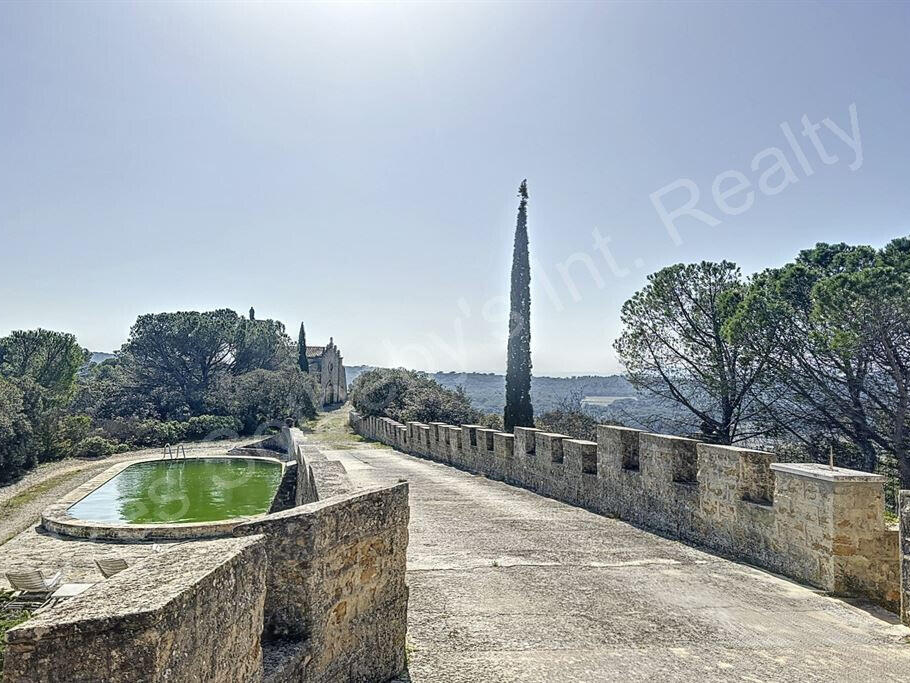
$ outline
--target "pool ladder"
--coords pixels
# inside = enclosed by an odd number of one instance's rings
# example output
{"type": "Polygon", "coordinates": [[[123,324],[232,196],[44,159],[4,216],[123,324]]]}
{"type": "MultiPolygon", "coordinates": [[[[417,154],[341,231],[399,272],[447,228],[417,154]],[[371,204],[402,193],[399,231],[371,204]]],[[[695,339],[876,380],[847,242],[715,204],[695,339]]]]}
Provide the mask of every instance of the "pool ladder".
{"type": "Polygon", "coordinates": [[[165,445],[162,459],[181,459],[186,460],[186,450],[184,444],[177,444],[173,450],[169,443],[165,445]]]}

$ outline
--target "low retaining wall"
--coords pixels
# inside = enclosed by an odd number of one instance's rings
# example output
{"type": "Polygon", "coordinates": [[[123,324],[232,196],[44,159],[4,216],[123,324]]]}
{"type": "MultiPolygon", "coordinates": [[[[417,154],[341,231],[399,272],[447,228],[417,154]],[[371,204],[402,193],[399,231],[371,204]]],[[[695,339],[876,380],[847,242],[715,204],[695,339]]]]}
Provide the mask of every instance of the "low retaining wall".
{"type": "Polygon", "coordinates": [[[115,681],[181,682],[186,681],[256,681],[261,674],[262,656],[260,642],[265,596],[267,561],[261,536],[239,539],[225,539],[178,546],[155,559],[127,570],[50,610],[41,613],[7,633],[8,647],[3,674],[5,683],[33,683],[115,681]]]}
{"type": "Polygon", "coordinates": [[[409,512],[407,484],[357,490],[341,462],[327,459],[319,447],[307,442],[301,429],[285,427],[270,443],[285,447],[287,461],[296,463],[295,506],[235,527],[235,535],[262,535],[269,562],[262,644],[266,654],[265,680],[271,683],[306,681],[386,681],[404,670],[408,591],[405,583],[409,512]]]}
{"type": "Polygon", "coordinates": [[[701,545],[840,595],[863,597],[897,612],[900,600],[900,568],[897,530],[887,528],[884,521],[884,477],[857,471],[810,464],[776,463],[773,454],[610,426],[599,425],[596,443],[529,428],[515,428],[513,435],[475,425],[409,422],[406,426],[388,418],[351,415],[351,426],[357,433],[409,453],[482,474],[529,490],[701,545]]]}
{"type": "Polygon", "coordinates": [[[408,512],[408,492],[406,483],[334,496],[239,526],[234,534],[264,535],[269,564],[264,634],[270,641],[297,642],[302,646],[296,653],[289,652],[279,681],[385,681],[404,670],[407,603],[408,593],[405,584],[408,512]]]}

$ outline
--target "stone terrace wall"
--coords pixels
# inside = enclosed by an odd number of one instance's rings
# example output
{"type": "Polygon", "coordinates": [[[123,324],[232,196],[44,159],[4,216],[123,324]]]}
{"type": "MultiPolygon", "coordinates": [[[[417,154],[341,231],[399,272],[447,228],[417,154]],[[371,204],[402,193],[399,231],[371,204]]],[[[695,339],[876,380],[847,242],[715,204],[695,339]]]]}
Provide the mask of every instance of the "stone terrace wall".
{"type": "Polygon", "coordinates": [[[884,477],[846,469],[808,464],[775,463],[773,454],[739,448],[710,445],[688,439],[600,425],[595,443],[529,428],[516,428],[513,435],[475,425],[401,424],[388,418],[351,415],[351,424],[355,432],[403,451],[474,472],[686,540],[840,595],[863,597],[896,611],[900,600],[900,569],[897,530],[887,528],[884,521],[884,477]]]}
{"type": "Polygon", "coordinates": [[[262,535],[269,563],[263,632],[266,657],[266,680],[272,683],[299,681],[386,681],[405,669],[405,642],[408,592],[405,584],[409,510],[407,484],[356,490],[341,462],[328,460],[318,447],[307,443],[299,428],[283,428],[280,438],[290,460],[297,461],[296,506],[235,527],[235,536],[262,535]]]}
{"type": "Polygon", "coordinates": [[[261,679],[262,655],[260,643],[265,595],[266,557],[261,537],[200,542],[177,547],[148,562],[126,570],[77,597],[41,613],[7,633],[8,647],[3,674],[5,683],[147,681],[153,683],[195,681],[255,681],[261,679]]]}
{"type": "Polygon", "coordinates": [[[282,674],[272,680],[301,681],[386,681],[405,669],[405,642],[408,591],[405,585],[408,513],[408,491],[406,483],[334,496],[236,527],[235,535],[263,534],[269,559],[269,578],[265,611],[265,637],[273,641],[298,642],[302,647],[281,665],[282,674]]]}

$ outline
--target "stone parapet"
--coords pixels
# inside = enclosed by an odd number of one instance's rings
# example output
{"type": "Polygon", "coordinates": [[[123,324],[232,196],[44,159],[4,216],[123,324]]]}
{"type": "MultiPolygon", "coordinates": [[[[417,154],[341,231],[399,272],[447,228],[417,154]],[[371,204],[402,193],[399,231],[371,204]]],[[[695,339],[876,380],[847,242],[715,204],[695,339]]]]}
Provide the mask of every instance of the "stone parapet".
{"type": "Polygon", "coordinates": [[[260,639],[266,591],[267,557],[261,536],[238,539],[223,539],[177,546],[152,560],[131,568],[50,609],[41,612],[7,633],[8,646],[3,669],[4,683],[68,681],[102,681],[118,683],[137,681],[211,681],[221,683],[262,680],[263,660],[260,639]]]}
{"type": "MultiPolygon", "coordinates": [[[[900,600],[900,568],[897,531],[886,526],[884,519],[883,476],[813,464],[776,463],[773,454],[599,424],[596,442],[582,441],[529,428],[517,428],[510,434],[471,425],[454,427],[440,423],[429,424],[429,447],[413,446],[406,452],[463,468],[573,504],[635,523],[771,570],[839,595],[863,597],[896,611],[900,600]],[[452,443],[453,432],[462,436],[461,445],[452,443]]],[[[352,428],[365,437],[393,445],[375,418],[351,414],[352,428]]]]}
{"type": "Polygon", "coordinates": [[[387,680],[404,669],[406,624],[408,592],[405,584],[408,512],[408,487],[404,484],[364,489],[301,506],[235,528],[237,536],[253,535],[263,537],[269,564],[264,620],[264,636],[268,642],[280,641],[299,644],[299,656],[293,664],[285,667],[284,681],[387,680]]]}

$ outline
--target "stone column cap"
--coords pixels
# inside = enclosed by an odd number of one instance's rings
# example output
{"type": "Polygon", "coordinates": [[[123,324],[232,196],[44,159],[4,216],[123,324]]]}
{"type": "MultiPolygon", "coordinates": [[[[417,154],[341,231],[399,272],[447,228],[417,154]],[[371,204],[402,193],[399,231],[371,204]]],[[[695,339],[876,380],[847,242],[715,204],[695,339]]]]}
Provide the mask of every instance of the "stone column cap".
{"type": "Polygon", "coordinates": [[[827,465],[815,463],[782,463],[774,462],[769,464],[772,471],[837,483],[862,482],[885,482],[889,479],[885,476],[851,469],[836,467],[832,468],[827,465]]]}

